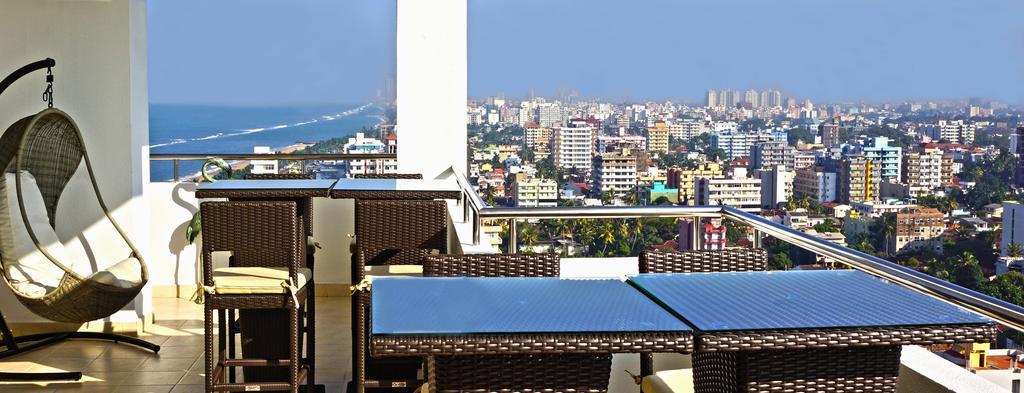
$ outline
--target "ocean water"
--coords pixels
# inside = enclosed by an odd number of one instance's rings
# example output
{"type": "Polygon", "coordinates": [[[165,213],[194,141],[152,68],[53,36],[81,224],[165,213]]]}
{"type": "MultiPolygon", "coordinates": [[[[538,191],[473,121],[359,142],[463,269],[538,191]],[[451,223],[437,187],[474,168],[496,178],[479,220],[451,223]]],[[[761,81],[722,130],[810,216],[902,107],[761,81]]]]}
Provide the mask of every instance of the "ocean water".
{"type": "MultiPolygon", "coordinates": [[[[381,123],[382,107],[370,104],[354,104],[314,105],[298,107],[232,107],[165,104],[150,104],[150,150],[151,154],[166,153],[252,153],[255,146],[269,146],[273,148],[283,148],[300,142],[311,143],[332,138],[352,135],[364,126],[371,127],[381,123]]],[[[165,181],[173,178],[173,164],[169,161],[151,161],[151,181],[165,181]]],[[[180,172],[182,176],[197,172],[203,162],[196,161],[181,161],[180,172]]]]}

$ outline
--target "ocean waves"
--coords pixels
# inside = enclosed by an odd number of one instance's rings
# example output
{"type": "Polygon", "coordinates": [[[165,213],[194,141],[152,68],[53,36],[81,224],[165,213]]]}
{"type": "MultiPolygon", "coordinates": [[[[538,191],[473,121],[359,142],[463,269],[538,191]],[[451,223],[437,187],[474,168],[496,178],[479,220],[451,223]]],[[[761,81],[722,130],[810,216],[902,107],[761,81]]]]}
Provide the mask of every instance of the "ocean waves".
{"type": "Polygon", "coordinates": [[[204,136],[192,138],[174,138],[167,142],[153,144],[149,145],[151,149],[196,142],[208,141],[218,139],[235,137],[302,126],[318,123],[338,120],[358,114],[370,108],[372,104],[368,103],[361,106],[337,113],[321,115],[320,118],[314,118],[309,120],[286,124],[279,124],[271,126],[254,128],[222,131],[218,131],[204,136]]]}

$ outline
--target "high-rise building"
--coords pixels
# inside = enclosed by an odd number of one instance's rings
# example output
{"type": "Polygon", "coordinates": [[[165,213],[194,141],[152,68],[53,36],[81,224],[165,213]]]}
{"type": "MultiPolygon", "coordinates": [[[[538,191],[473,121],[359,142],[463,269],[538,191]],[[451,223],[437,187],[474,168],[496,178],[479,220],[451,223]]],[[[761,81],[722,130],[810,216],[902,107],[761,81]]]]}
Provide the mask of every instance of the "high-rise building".
{"type": "Polygon", "coordinates": [[[975,124],[961,120],[939,120],[935,127],[931,127],[925,128],[933,140],[940,140],[948,143],[965,144],[973,144],[975,135],[975,124]]]}
{"type": "Polygon", "coordinates": [[[863,148],[864,156],[868,159],[873,161],[880,174],[880,178],[882,182],[896,183],[901,181],[902,148],[895,146],[890,146],[890,142],[889,138],[883,137],[871,137],[863,148]]]}
{"type": "Polygon", "coordinates": [[[845,203],[860,201],[864,201],[877,200],[879,193],[880,174],[875,167],[874,162],[859,154],[845,156],[842,160],[841,169],[839,179],[839,200],[845,203]]]}
{"type": "Polygon", "coordinates": [[[944,215],[935,208],[915,207],[901,209],[896,215],[895,235],[891,239],[891,252],[900,253],[923,250],[929,250],[936,253],[942,253],[942,235],[945,230],[944,215]]]}
{"type": "Polygon", "coordinates": [[[929,194],[953,182],[953,158],[951,154],[947,154],[936,148],[929,148],[919,152],[909,153],[904,156],[902,181],[907,184],[909,188],[908,192],[911,197],[918,197],[929,194]]]}
{"type": "Polygon", "coordinates": [[[763,169],[756,171],[761,180],[761,199],[762,207],[771,208],[775,208],[791,199],[793,195],[795,174],[792,170],[784,165],[776,165],[768,169],[763,169]]]}
{"type": "Polygon", "coordinates": [[[716,205],[729,206],[752,213],[760,213],[761,203],[761,180],[749,177],[745,168],[733,168],[733,172],[729,176],[717,177],[701,177],[696,179],[695,185],[696,205],[716,205]]]}
{"type": "Polygon", "coordinates": [[[514,190],[515,202],[515,207],[550,207],[557,206],[558,193],[557,184],[554,180],[524,177],[520,178],[517,175],[517,179],[513,186],[514,190]]]}
{"type": "Polygon", "coordinates": [[[554,127],[563,125],[563,115],[561,106],[554,103],[540,103],[537,107],[537,122],[542,127],[554,127]]]}
{"type": "Polygon", "coordinates": [[[666,121],[659,120],[654,122],[654,124],[647,127],[647,142],[648,150],[653,153],[667,153],[669,149],[669,139],[670,131],[666,121]]]}
{"type": "Polygon", "coordinates": [[[1015,186],[1019,188],[1024,187],[1024,126],[1016,128],[1015,138],[1013,138],[1011,145],[1011,152],[1015,153],[1017,161],[1017,164],[1015,174],[1015,186]]]}
{"type": "Polygon", "coordinates": [[[1002,204],[1003,209],[1001,218],[1002,222],[1000,249],[1000,256],[1007,256],[1010,245],[1015,244],[1024,248],[1024,204],[1016,201],[1003,201],[1002,204]]]}
{"type": "Polygon", "coordinates": [[[605,194],[611,195],[615,198],[622,198],[637,186],[637,162],[636,151],[628,149],[620,149],[619,151],[594,155],[593,168],[595,187],[605,194]]]}
{"type": "Polygon", "coordinates": [[[782,107],[783,105],[783,101],[781,92],[777,90],[772,90],[770,94],[770,105],[773,107],[782,107]]]}
{"type": "Polygon", "coordinates": [[[757,91],[750,89],[752,90],[747,90],[744,94],[744,102],[749,104],[753,108],[759,108],[759,95],[757,91]]]}
{"type": "Polygon", "coordinates": [[[592,154],[595,143],[594,130],[583,120],[575,119],[569,122],[569,126],[556,128],[553,137],[553,146],[554,160],[556,165],[562,168],[569,169],[574,168],[578,170],[590,171],[592,163],[592,154]]]}
{"type": "Polygon", "coordinates": [[[784,166],[787,170],[792,171],[795,167],[794,156],[796,150],[785,142],[779,141],[757,142],[751,147],[750,154],[750,164],[751,170],[770,170],[779,165],[784,166]]]}
{"type": "Polygon", "coordinates": [[[840,144],[840,130],[838,117],[834,117],[830,122],[819,124],[819,133],[822,143],[825,148],[830,148],[840,144]]]}
{"type": "Polygon", "coordinates": [[[759,107],[763,108],[767,108],[772,106],[771,103],[771,90],[765,90],[760,93],[759,103],[759,107]]]}
{"type": "Polygon", "coordinates": [[[719,100],[718,102],[719,95],[718,97],[718,92],[712,89],[709,89],[706,94],[705,101],[706,107],[711,108],[718,107],[719,100]]]}
{"type": "Polygon", "coordinates": [[[732,159],[749,156],[752,145],[761,142],[777,141],[782,141],[786,140],[784,133],[754,132],[737,132],[727,131],[718,133],[711,134],[711,146],[723,150],[729,159],[732,159]]]}
{"type": "Polygon", "coordinates": [[[820,202],[833,202],[837,200],[837,183],[838,177],[837,173],[831,172],[825,172],[823,167],[810,167],[806,168],[797,169],[794,181],[794,194],[798,197],[807,197],[820,202]]]}
{"type": "Polygon", "coordinates": [[[699,119],[685,118],[672,120],[669,124],[669,131],[671,137],[681,140],[688,140],[700,134],[704,131],[704,121],[699,119]]]}

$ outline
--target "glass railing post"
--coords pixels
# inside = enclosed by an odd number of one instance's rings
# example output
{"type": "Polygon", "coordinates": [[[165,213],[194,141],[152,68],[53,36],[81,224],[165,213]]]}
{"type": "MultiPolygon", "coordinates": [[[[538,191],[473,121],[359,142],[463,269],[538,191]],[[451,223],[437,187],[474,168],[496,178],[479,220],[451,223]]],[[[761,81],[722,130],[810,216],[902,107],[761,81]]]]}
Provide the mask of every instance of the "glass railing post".
{"type": "Polygon", "coordinates": [[[751,232],[753,232],[753,238],[752,240],[753,248],[758,249],[762,248],[763,233],[759,230],[755,229],[751,232]]]}
{"type": "Polygon", "coordinates": [[[516,225],[517,227],[516,220],[512,217],[509,221],[509,254],[515,254],[518,252],[517,239],[517,230],[516,225]]]}
{"type": "Polygon", "coordinates": [[[174,160],[173,161],[173,180],[176,182],[180,181],[180,160],[176,159],[174,160]]]}

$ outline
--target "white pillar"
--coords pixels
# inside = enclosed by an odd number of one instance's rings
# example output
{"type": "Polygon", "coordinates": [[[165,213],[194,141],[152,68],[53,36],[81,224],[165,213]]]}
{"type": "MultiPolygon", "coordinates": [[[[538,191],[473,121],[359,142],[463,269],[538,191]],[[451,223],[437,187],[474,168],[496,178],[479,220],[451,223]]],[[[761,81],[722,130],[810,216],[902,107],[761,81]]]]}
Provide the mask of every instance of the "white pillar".
{"type": "Polygon", "coordinates": [[[451,166],[464,173],[467,169],[467,130],[466,125],[467,85],[467,0],[397,0],[397,39],[396,52],[398,163],[400,172],[422,173],[425,178],[435,178],[451,166]]]}

